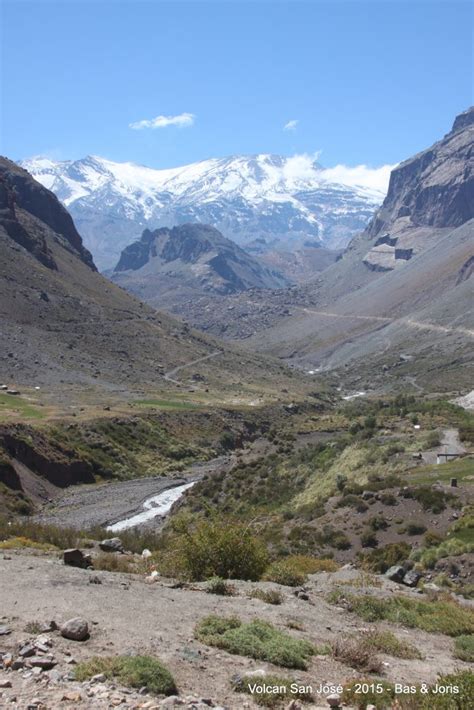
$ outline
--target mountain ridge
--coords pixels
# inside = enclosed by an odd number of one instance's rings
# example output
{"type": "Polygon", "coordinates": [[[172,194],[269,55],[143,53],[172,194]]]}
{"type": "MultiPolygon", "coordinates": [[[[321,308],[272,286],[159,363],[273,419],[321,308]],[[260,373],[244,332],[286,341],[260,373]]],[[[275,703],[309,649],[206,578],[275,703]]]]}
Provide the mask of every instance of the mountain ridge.
{"type": "Polygon", "coordinates": [[[382,202],[383,194],[373,183],[385,180],[384,167],[373,173],[379,177],[342,176],[334,169],[324,169],[310,156],[285,157],[266,154],[205,160],[178,168],[154,169],[127,163],[119,163],[95,156],[73,161],[53,161],[44,157],[20,161],[21,165],[46,187],[54,192],[70,211],[80,232],[102,270],[114,266],[122,249],[139,237],[144,228],[168,227],[189,222],[210,223],[241,246],[260,237],[285,249],[310,238],[332,248],[344,247],[351,236],[365,227],[377,206],[382,202]]]}

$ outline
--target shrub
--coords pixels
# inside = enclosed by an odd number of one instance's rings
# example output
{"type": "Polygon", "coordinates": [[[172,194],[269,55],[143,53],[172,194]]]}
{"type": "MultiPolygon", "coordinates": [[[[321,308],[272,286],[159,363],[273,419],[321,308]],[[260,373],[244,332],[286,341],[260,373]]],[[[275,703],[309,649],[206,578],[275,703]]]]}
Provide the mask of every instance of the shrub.
{"type": "Polygon", "coordinates": [[[435,489],[428,485],[424,485],[413,488],[408,488],[402,492],[403,496],[407,498],[412,498],[421,504],[424,510],[429,510],[436,514],[440,513],[445,510],[448,503],[457,502],[457,498],[453,495],[440,490],[435,489]]]}
{"type": "Polygon", "coordinates": [[[361,513],[365,512],[368,508],[367,504],[359,497],[355,495],[350,494],[342,497],[335,506],[339,508],[344,507],[353,507],[357,512],[361,513]]]}
{"type": "Polygon", "coordinates": [[[366,529],[361,535],[360,539],[362,546],[366,548],[369,547],[375,548],[378,544],[378,540],[374,531],[370,529],[366,529]]]}
{"type": "Polygon", "coordinates": [[[367,632],[360,640],[361,643],[382,653],[399,658],[408,659],[423,659],[421,652],[413,645],[403,640],[399,640],[391,631],[386,630],[384,631],[377,631],[367,632]]]}
{"type": "Polygon", "coordinates": [[[438,533],[434,531],[428,530],[425,535],[423,541],[424,547],[428,548],[437,546],[443,541],[443,537],[438,533]]]}
{"type": "Polygon", "coordinates": [[[394,506],[398,504],[398,502],[394,494],[387,492],[385,493],[380,494],[380,500],[382,504],[389,506],[394,506]]]}
{"type": "Polygon", "coordinates": [[[232,596],[235,592],[235,588],[219,576],[214,576],[209,579],[206,584],[206,591],[207,593],[225,596],[232,596]]]}
{"type": "Polygon", "coordinates": [[[295,587],[303,585],[307,579],[307,575],[297,569],[292,565],[283,559],[272,563],[265,573],[264,578],[265,579],[282,585],[295,587]]]}
{"type": "Polygon", "coordinates": [[[387,521],[383,515],[376,515],[369,519],[368,524],[370,528],[374,531],[383,530],[387,529],[388,525],[387,521]]]}
{"type": "Polygon", "coordinates": [[[299,586],[305,583],[308,574],[312,574],[323,571],[328,572],[334,572],[340,567],[333,559],[322,559],[304,555],[294,555],[273,562],[267,570],[264,578],[273,582],[288,586],[299,586]]]}
{"type": "Polygon", "coordinates": [[[409,521],[405,527],[406,533],[411,536],[421,535],[425,532],[427,528],[423,523],[415,521],[409,521]]]}
{"type": "Polygon", "coordinates": [[[260,600],[266,603],[274,605],[280,605],[283,600],[283,595],[279,591],[275,590],[264,590],[259,588],[252,590],[249,596],[260,600]]]}
{"type": "Polygon", "coordinates": [[[471,609],[462,607],[452,599],[446,600],[420,600],[402,596],[396,596],[386,599],[380,599],[368,594],[362,595],[345,595],[339,589],[329,595],[329,602],[338,603],[345,601],[349,610],[355,613],[365,620],[370,622],[384,620],[433,633],[440,633],[450,636],[457,636],[474,633],[474,613],[471,609]]]}
{"type": "Polygon", "coordinates": [[[216,576],[226,579],[240,579],[256,581],[260,578],[268,563],[267,551],[262,541],[255,537],[248,526],[232,520],[223,521],[213,519],[199,522],[194,528],[185,527],[175,540],[174,561],[178,569],[186,577],[194,581],[204,580],[216,576]]]}
{"type": "Polygon", "coordinates": [[[361,670],[373,673],[381,672],[382,668],[382,663],[374,654],[374,649],[363,643],[362,644],[358,638],[347,636],[336,640],[332,643],[332,652],[335,659],[357,670],[361,670]]]}
{"type": "Polygon", "coordinates": [[[459,659],[468,662],[474,663],[474,635],[462,635],[458,636],[455,640],[454,649],[454,656],[459,659]]]}
{"type": "Polygon", "coordinates": [[[408,558],[412,548],[404,541],[399,543],[392,543],[367,553],[359,555],[362,567],[369,571],[377,573],[384,573],[392,566],[400,563],[408,558]]]}
{"type": "Polygon", "coordinates": [[[170,672],[163,666],[159,660],[151,656],[143,655],[135,656],[94,657],[77,665],[74,672],[76,680],[81,681],[87,680],[97,674],[103,674],[109,679],[114,678],[124,685],[135,688],[145,687],[147,691],[159,695],[174,695],[177,691],[176,684],[170,672]]]}
{"type": "Polygon", "coordinates": [[[260,680],[253,676],[238,676],[233,682],[233,688],[235,692],[242,693],[247,693],[252,695],[252,700],[257,704],[266,707],[272,708],[280,706],[281,703],[289,698],[296,699],[306,702],[311,702],[313,697],[307,688],[294,680],[272,674],[266,676],[260,680]],[[268,691],[261,693],[252,692],[252,688],[256,684],[264,683],[266,687],[273,688],[271,692],[268,691]],[[296,692],[291,688],[293,684],[298,685],[298,688],[296,692]],[[276,688],[281,689],[276,692],[272,691],[276,688]]]}
{"type": "Polygon", "coordinates": [[[315,649],[308,641],[294,638],[288,634],[277,629],[268,622],[257,620],[244,624],[236,617],[229,618],[214,616],[208,616],[201,620],[195,630],[195,637],[205,644],[223,649],[233,654],[246,656],[289,668],[307,669],[309,658],[315,653],[315,649]]]}
{"type": "Polygon", "coordinates": [[[141,559],[138,563],[133,556],[112,554],[108,553],[99,553],[92,561],[94,569],[113,572],[130,573],[137,573],[141,571],[140,566],[141,559]]]}

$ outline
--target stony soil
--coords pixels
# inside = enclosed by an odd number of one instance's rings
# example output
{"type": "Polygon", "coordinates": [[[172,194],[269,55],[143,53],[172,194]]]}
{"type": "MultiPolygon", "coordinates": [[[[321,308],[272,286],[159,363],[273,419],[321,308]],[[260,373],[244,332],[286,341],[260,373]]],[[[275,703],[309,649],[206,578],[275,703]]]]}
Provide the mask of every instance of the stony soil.
{"type": "MultiPolygon", "coordinates": [[[[75,662],[98,654],[151,653],[162,659],[172,672],[179,688],[180,700],[187,707],[206,707],[196,702],[200,697],[228,710],[255,707],[251,699],[233,692],[229,684],[233,675],[261,668],[297,679],[313,686],[320,682],[340,683],[356,677],[356,672],[326,656],[314,656],[307,672],[282,670],[269,664],[230,654],[204,645],[193,638],[195,623],[207,614],[237,615],[243,620],[264,619],[287,631],[288,620],[296,621],[301,629],[288,632],[317,644],[327,643],[344,634],[356,634],[366,627],[362,621],[343,609],[330,606],[324,597],[335,583],[349,583],[360,574],[349,566],[333,574],[322,573],[311,576],[306,588],[307,599],[297,597],[293,589],[269,583],[258,583],[258,587],[280,589],[284,598],[282,605],[273,606],[247,596],[255,583],[235,582],[237,596],[223,597],[208,594],[201,583],[181,588],[172,581],[160,578],[150,585],[140,576],[65,567],[57,555],[5,551],[0,558],[0,590],[3,616],[0,621],[11,629],[11,634],[0,637],[0,653],[16,652],[20,643],[35,639],[24,629],[28,622],[47,622],[53,619],[59,624],[72,617],[81,616],[87,620],[91,629],[90,638],[83,642],[66,640],[56,632],[49,633],[56,664],[54,671],[0,670],[0,681],[10,681],[11,687],[0,687],[0,706],[22,709],[31,706],[52,710],[56,708],[165,707],[160,700],[129,692],[112,683],[77,683],[70,674],[75,662]],[[184,699],[191,696],[196,699],[194,704],[184,699]]],[[[425,653],[425,660],[402,660],[382,655],[387,680],[399,682],[434,682],[437,675],[468,666],[452,657],[452,640],[446,637],[391,626],[400,638],[410,641],[425,653]]],[[[370,589],[376,594],[386,596],[396,591],[411,595],[415,593],[382,578],[380,588],[370,589]]],[[[306,707],[327,707],[324,697],[317,697],[316,705],[306,707]]]]}

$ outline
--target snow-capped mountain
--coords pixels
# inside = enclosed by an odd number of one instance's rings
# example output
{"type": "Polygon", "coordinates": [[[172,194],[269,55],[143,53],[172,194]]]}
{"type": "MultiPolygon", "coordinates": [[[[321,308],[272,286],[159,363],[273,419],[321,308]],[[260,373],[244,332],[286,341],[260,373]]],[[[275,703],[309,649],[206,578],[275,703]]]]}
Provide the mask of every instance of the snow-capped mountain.
{"type": "Polygon", "coordinates": [[[324,170],[311,156],[282,157],[278,155],[263,154],[208,160],[172,169],[153,169],[131,163],[117,163],[94,155],[75,161],[55,161],[42,157],[21,161],[21,165],[46,187],[54,192],[70,211],[87,247],[92,253],[99,268],[105,270],[115,265],[123,248],[138,238],[145,227],[155,228],[193,222],[208,223],[242,246],[256,239],[265,239],[270,249],[283,248],[291,250],[306,240],[318,241],[326,246],[337,248],[346,245],[354,233],[362,230],[384,197],[390,166],[373,171],[363,166],[351,169],[340,166],[324,170]]]}

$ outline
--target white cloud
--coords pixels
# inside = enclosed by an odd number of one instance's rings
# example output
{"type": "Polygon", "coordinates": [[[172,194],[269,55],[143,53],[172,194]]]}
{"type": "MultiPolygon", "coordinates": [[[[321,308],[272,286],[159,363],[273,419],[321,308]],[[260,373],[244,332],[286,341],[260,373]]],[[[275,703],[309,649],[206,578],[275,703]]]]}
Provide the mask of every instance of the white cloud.
{"type": "Polygon", "coordinates": [[[135,130],[164,128],[170,126],[177,126],[184,127],[193,125],[195,117],[194,114],[186,112],[175,116],[168,116],[160,115],[152,119],[145,119],[129,124],[129,128],[135,130]]]}
{"type": "Polygon", "coordinates": [[[386,165],[376,168],[372,168],[364,164],[352,167],[340,164],[330,168],[322,169],[322,177],[324,181],[332,183],[340,183],[354,187],[361,187],[382,192],[384,194],[387,192],[390,174],[395,165],[386,165]]]}
{"type": "Polygon", "coordinates": [[[295,131],[297,126],[299,122],[299,120],[295,119],[291,119],[293,120],[290,120],[284,125],[283,130],[288,131],[295,131]]]}

